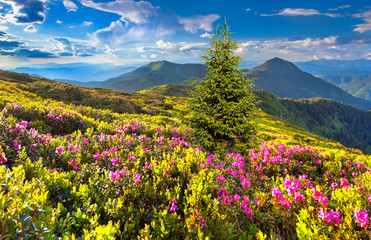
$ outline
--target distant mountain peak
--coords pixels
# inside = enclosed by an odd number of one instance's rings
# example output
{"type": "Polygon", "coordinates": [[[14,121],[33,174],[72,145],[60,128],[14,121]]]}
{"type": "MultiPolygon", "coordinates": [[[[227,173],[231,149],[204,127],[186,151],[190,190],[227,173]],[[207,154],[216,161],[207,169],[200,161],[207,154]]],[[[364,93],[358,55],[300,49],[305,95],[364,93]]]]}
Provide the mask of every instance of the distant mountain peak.
{"type": "Polygon", "coordinates": [[[277,71],[281,72],[282,71],[288,71],[286,70],[293,71],[301,71],[296,65],[289,61],[276,57],[267,61],[261,65],[253,69],[259,70],[263,70],[263,69],[275,71],[275,72],[277,71]]]}

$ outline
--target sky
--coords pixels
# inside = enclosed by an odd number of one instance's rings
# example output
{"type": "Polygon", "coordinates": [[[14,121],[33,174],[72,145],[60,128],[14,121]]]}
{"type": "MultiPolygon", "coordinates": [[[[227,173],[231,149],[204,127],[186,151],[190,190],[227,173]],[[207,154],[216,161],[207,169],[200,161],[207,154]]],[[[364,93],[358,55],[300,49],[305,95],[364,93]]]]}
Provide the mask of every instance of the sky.
{"type": "Polygon", "coordinates": [[[230,27],[234,40],[239,41],[240,47],[235,54],[242,55],[245,62],[260,62],[277,56],[290,61],[305,61],[321,59],[338,59],[342,60],[371,59],[371,0],[297,0],[293,1],[289,0],[214,0],[210,1],[190,0],[185,1],[179,0],[12,0],[0,0],[0,68],[13,68],[32,64],[85,62],[90,63],[107,63],[120,65],[161,60],[166,60],[179,63],[192,62],[202,62],[200,56],[208,46],[218,24],[223,24],[226,20],[230,27]]]}

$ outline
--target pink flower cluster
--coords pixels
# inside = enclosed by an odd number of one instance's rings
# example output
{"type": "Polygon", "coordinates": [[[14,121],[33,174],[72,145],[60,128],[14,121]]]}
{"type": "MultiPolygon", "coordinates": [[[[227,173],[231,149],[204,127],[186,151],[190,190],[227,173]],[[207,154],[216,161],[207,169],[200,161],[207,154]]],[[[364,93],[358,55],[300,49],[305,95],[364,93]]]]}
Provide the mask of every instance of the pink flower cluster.
{"type": "Polygon", "coordinates": [[[354,217],[355,217],[357,222],[362,226],[360,227],[366,227],[369,222],[369,218],[370,219],[366,210],[364,211],[359,210],[355,210],[354,213],[354,217]]]}
{"type": "Polygon", "coordinates": [[[288,178],[285,178],[284,183],[284,189],[287,191],[288,195],[289,196],[293,196],[298,190],[299,192],[301,187],[301,183],[300,181],[296,179],[292,180],[288,178]]]}
{"type": "Polygon", "coordinates": [[[279,201],[281,205],[285,208],[290,208],[291,206],[291,205],[290,201],[284,198],[281,191],[276,187],[274,187],[270,190],[272,191],[272,195],[275,199],[279,201]]]}
{"type": "Polygon", "coordinates": [[[177,202],[178,201],[174,199],[169,203],[170,211],[175,212],[177,208],[176,204],[177,202]]]}
{"type": "Polygon", "coordinates": [[[7,159],[3,153],[0,153],[0,164],[5,164],[7,161],[7,159]]]}
{"type": "Polygon", "coordinates": [[[133,174],[134,179],[136,184],[141,181],[141,177],[140,174],[133,174]]]}
{"type": "Polygon", "coordinates": [[[113,171],[111,171],[109,172],[109,176],[112,180],[117,181],[121,176],[126,174],[126,170],[124,169],[120,171],[111,172],[113,171]]]}
{"type": "Polygon", "coordinates": [[[80,164],[74,160],[73,160],[69,162],[69,165],[72,166],[73,169],[77,172],[79,172],[81,169],[80,164]]]}
{"type": "Polygon", "coordinates": [[[328,212],[322,208],[320,208],[320,212],[318,216],[320,219],[324,221],[328,224],[336,224],[340,225],[342,224],[338,210],[333,210],[332,208],[330,212],[328,212]]]}
{"type": "MultiPolygon", "coordinates": [[[[254,214],[253,213],[251,209],[251,208],[248,207],[250,202],[250,199],[249,198],[245,196],[243,201],[242,202],[241,204],[240,202],[240,208],[245,210],[246,215],[251,218],[252,218],[254,214]]],[[[239,200],[240,198],[237,194],[238,198],[239,200]]],[[[236,199],[236,194],[235,197],[236,199]]]]}
{"type": "Polygon", "coordinates": [[[312,194],[315,199],[315,200],[324,205],[327,205],[328,201],[328,198],[323,196],[323,195],[320,191],[313,189],[312,192],[312,194]]]}

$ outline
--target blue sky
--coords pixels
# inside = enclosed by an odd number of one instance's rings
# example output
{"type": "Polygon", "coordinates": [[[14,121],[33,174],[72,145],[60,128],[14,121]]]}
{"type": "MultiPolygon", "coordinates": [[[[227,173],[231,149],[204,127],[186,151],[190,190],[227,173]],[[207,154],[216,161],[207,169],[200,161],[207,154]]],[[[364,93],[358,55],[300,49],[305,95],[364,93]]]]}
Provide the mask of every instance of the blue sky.
{"type": "Polygon", "coordinates": [[[344,60],[363,59],[371,59],[371,2],[367,0],[352,1],[348,0],[304,0],[288,1],[264,0],[258,1],[254,0],[223,0],[203,1],[189,0],[185,1],[163,0],[99,0],[0,0],[0,68],[8,68],[43,63],[69,63],[78,62],[126,64],[163,60],[178,62],[200,62],[199,54],[203,53],[218,23],[223,23],[225,17],[232,30],[234,39],[240,41],[241,46],[236,53],[244,57],[244,61],[262,61],[275,57],[279,57],[292,61],[304,61],[316,59],[340,59],[344,60]]]}

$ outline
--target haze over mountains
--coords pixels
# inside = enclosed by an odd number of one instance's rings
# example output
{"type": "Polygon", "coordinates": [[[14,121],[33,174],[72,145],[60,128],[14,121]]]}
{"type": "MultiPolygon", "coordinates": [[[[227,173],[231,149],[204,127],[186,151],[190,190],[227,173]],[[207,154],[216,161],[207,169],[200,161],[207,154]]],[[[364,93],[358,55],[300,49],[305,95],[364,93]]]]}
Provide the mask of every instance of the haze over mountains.
{"type": "Polygon", "coordinates": [[[33,76],[43,77],[64,82],[75,82],[75,80],[78,85],[78,82],[99,81],[103,81],[109,78],[118,76],[124,73],[132,71],[141,65],[123,65],[101,64],[80,63],[60,64],[37,64],[26,67],[20,67],[13,69],[9,70],[20,73],[27,73],[33,76]]]}

